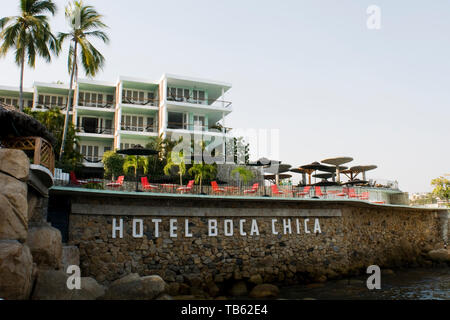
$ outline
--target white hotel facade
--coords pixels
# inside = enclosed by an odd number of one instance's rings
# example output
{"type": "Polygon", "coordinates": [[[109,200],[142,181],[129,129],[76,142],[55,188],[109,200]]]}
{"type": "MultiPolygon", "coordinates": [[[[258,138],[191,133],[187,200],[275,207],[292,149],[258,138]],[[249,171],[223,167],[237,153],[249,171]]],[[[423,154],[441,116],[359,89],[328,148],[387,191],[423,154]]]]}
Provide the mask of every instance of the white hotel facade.
{"type": "MultiPolygon", "coordinates": [[[[126,149],[136,145],[146,146],[150,138],[162,135],[169,137],[173,134],[193,134],[205,136],[227,136],[225,119],[232,111],[232,103],[227,101],[226,95],[232,88],[231,84],[221,82],[174,75],[164,74],[159,81],[153,81],[120,76],[116,82],[109,82],[81,79],[74,86],[73,107],[70,113],[72,121],[78,131],[80,150],[84,157],[84,167],[102,167],[101,159],[104,153],[111,150],[126,149]],[[217,124],[221,124],[221,131],[217,131],[217,124]]],[[[53,107],[58,107],[65,113],[69,89],[68,85],[36,82],[31,89],[24,89],[25,106],[35,111],[45,112],[53,107]]],[[[14,87],[0,86],[0,102],[18,106],[19,89],[14,87]]]]}

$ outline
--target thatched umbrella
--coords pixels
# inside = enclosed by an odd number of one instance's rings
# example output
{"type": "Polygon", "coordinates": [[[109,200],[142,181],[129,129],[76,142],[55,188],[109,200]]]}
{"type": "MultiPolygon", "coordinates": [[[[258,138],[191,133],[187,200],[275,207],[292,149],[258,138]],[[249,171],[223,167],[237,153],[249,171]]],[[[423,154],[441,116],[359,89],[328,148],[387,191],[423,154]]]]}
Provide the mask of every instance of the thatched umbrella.
{"type": "Polygon", "coordinates": [[[340,166],[344,164],[348,163],[354,160],[352,157],[340,157],[336,158],[332,158],[323,160],[322,163],[328,164],[332,165],[336,167],[336,173],[337,181],[339,184],[340,180],[340,173],[341,169],[340,166]]]}

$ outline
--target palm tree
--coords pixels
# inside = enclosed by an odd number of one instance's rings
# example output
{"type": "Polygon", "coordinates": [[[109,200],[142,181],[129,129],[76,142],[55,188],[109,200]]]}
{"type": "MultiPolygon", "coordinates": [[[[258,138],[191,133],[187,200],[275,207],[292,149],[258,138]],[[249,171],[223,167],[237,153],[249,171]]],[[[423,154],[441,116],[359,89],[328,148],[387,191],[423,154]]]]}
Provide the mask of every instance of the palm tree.
{"type": "Polygon", "coordinates": [[[59,33],[58,40],[60,45],[69,38],[70,42],[68,57],[68,67],[70,75],[70,83],[63,138],[60,154],[60,158],[63,156],[64,152],[69,117],[69,113],[72,107],[72,98],[74,77],[76,81],[78,77],[78,62],[80,54],[83,68],[87,76],[93,77],[103,68],[105,61],[104,57],[92,44],[88,38],[99,39],[105,43],[109,43],[109,37],[102,29],[108,28],[102,21],[103,16],[101,15],[91,6],[84,5],[82,1],[74,1],[66,7],[65,16],[69,23],[71,29],[69,33],[59,33]]]}
{"type": "Polygon", "coordinates": [[[236,167],[233,171],[232,169],[231,174],[234,175],[239,174],[239,182],[242,180],[246,185],[250,179],[254,178],[254,175],[252,171],[242,166],[238,166],[240,167],[236,167]]]}
{"type": "Polygon", "coordinates": [[[0,48],[0,57],[6,55],[10,49],[15,49],[15,62],[20,68],[20,89],[19,110],[24,111],[23,86],[24,73],[25,61],[31,68],[35,68],[36,56],[44,58],[47,62],[51,62],[51,51],[58,55],[59,51],[57,40],[51,32],[47,14],[49,13],[54,16],[56,11],[56,5],[50,0],[20,0],[20,16],[3,17],[0,21],[0,38],[3,42],[0,48]]]}
{"type": "Polygon", "coordinates": [[[170,170],[174,167],[178,167],[178,171],[180,176],[180,184],[182,187],[183,183],[182,177],[186,172],[185,158],[184,157],[183,151],[180,151],[178,154],[174,152],[169,153],[166,166],[164,168],[164,172],[166,175],[170,175],[170,170]]]}
{"type": "Polygon", "coordinates": [[[148,171],[148,163],[149,165],[148,157],[137,156],[133,156],[129,155],[131,156],[127,156],[123,165],[123,170],[125,174],[129,173],[130,168],[134,168],[134,172],[136,180],[136,192],[138,189],[138,177],[137,173],[139,168],[142,168],[143,170],[144,175],[146,175],[148,171]]]}
{"type": "Polygon", "coordinates": [[[200,184],[201,193],[203,194],[202,183],[204,179],[213,179],[215,178],[217,174],[217,170],[216,166],[208,164],[202,163],[198,163],[193,165],[193,167],[189,170],[189,174],[193,175],[195,178],[195,182],[199,184],[200,184]]]}

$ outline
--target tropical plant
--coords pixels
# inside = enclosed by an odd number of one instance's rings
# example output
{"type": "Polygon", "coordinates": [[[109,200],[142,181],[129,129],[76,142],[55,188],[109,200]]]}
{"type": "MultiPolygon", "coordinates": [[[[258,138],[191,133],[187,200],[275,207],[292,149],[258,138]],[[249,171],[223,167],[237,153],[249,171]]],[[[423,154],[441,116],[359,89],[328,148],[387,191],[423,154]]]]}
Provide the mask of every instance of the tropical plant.
{"type": "Polygon", "coordinates": [[[2,43],[0,47],[0,57],[6,55],[10,49],[15,49],[15,62],[20,68],[20,92],[19,107],[20,111],[24,111],[23,84],[25,63],[27,62],[29,66],[34,69],[37,55],[43,58],[49,63],[51,60],[51,52],[58,54],[59,48],[56,37],[52,34],[47,14],[55,15],[56,11],[56,5],[50,0],[20,0],[20,16],[15,16],[5,17],[0,19],[0,39],[2,43]]]}
{"type": "MultiPolygon", "coordinates": [[[[59,47],[68,39],[70,42],[68,57],[68,67],[70,75],[70,83],[64,128],[63,140],[65,141],[69,119],[69,113],[72,108],[73,84],[78,77],[78,63],[79,57],[81,54],[81,62],[86,75],[93,77],[103,68],[105,61],[104,57],[90,42],[90,38],[99,40],[105,43],[109,43],[109,36],[102,30],[108,27],[102,22],[103,16],[98,13],[92,6],[84,5],[82,1],[75,1],[75,0],[67,6],[65,11],[65,15],[71,29],[69,33],[59,33],[58,38],[59,47]]],[[[63,143],[61,148],[60,155],[64,154],[65,150],[65,144],[63,143]]]]}
{"type": "MultiPolygon", "coordinates": [[[[55,137],[56,145],[53,146],[55,150],[60,150],[62,139],[62,129],[64,122],[64,117],[59,108],[52,108],[45,112],[32,112],[30,108],[25,108],[24,112],[28,114],[43,124],[51,134],[55,137]]],[[[57,164],[58,168],[64,169],[66,171],[72,171],[77,167],[81,166],[83,157],[79,151],[79,143],[74,126],[71,122],[68,127],[68,130],[66,142],[66,152],[63,158],[59,158],[57,164]]]]}
{"type": "Polygon", "coordinates": [[[253,177],[254,179],[254,173],[250,170],[245,167],[241,166],[238,166],[240,167],[237,167],[233,170],[231,172],[232,175],[236,175],[236,173],[239,177],[239,182],[242,180],[246,185],[253,177]]]}
{"type": "Polygon", "coordinates": [[[203,195],[203,188],[202,190],[203,185],[202,182],[207,179],[211,180],[215,178],[217,174],[217,169],[215,165],[213,165],[202,163],[198,163],[193,165],[191,169],[189,169],[189,174],[191,174],[195,179],[195,183],[200,185],[201,192],[203,195]]]}
{"type": "Polygon", "coordinates": [[[450,180],[443,176],[432,180],[431,184],[434,187],[433,194],[434,195],[441,200],[444,201],[446,206],[449,206],[450,192],[450,180]]]}
{"type": "Polygon", "coordinates": [[[109,151],[104,153],[102,161],[104,165],[105,173],[105,178],[108,179],[112,179],[114,180],[119,176],[123,174],[123,168],[125,160],[123,156],[120,155],[113,151],[109,151]]]}
{"type": "Polygon", "coordinates": [[[171,174],[171,170],[174,166],[178,168],[178,173],[180,177],[180,185],[183,185],[183,176],[186,172],[186,170],[185,159],[182,151],[178,152],[180,153],[172,152],[170,153],[167,162],[166,166],[164,168],[164,172],[167,176],[171,174]]]}
{"type": "Polygon", "coordinates": [[[145,176],[146,173],[147,175],[148,169],[148,157],[138,156],[133,156],[129,155],[131,156],[127,156],[125,160],[123,165],[123,169],[124,173],[129,174],[130,169],[133,168],[134,174],[136,178],[137,176],[138,170],[141,169],[145,176]]]}

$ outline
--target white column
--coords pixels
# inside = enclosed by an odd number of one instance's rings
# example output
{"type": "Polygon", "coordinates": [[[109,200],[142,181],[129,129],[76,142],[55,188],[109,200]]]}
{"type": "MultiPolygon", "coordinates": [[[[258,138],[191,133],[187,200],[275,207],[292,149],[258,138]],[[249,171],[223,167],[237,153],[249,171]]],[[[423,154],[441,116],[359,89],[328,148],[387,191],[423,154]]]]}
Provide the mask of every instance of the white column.
{"type": "Polygon", "coordinates": [[[225,108],[225,91],[223,87],[222,90],[222,107],[225,108]]]}
{"type": "Polygon", "coordinates": [[[38,101],[38,92],[36,87],[34,87],[33,105],[33,109],[35,109],[38,101]]]}

